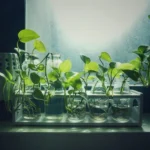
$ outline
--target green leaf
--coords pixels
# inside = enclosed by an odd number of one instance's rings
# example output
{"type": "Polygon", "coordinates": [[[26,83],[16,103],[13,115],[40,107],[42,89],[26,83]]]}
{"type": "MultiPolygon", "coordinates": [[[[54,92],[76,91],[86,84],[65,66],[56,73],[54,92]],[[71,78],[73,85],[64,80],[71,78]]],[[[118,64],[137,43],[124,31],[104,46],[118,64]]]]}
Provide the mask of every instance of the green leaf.
{"type": "Polygon", "coordinates": [[[44,77],[40,77],[40,83],[46,83],[46,79],[44,77]]]}
{"type": "Polygon", "coordinates": [[[96,80],[94,79],[97,77],[93,76],[88,76],[87,80],[88,79],[90,81],[96,80]]]}
{"type": "Polygon", "coordinates": [[[66,60],[62,62],[59,66],[59,68],[60,72],[61,72],[65,73],[70,71],[72,67],[72,64],[70,60],[66,60]]]}
{"type": "Polygon", "coordinates": [[[25,43],[38,38],[40,37],[35,31],[28,29],[23,29],[25,30],[22,30],[18,33],[18,37],[20,41],[21,42],[25,43]]]}
{"type": "Polygon", "coordinates": [[[133,65],[135,68],[135,69],[139,70],[141,67],[141,60],[138,56],[136,59],[130,61],[129,63],[133,65]]]}
{"type": "Polygon", "coordinates": [[[122,73],[122,71],[116,68],[113,69],[111,68],[108,69],[108,74],[113,77],[119,78],[122,73]]]}
{"type": "Polygon", "coordinates": [[[91,61],[89,57],[82,55],[80,55],[81,60],[86,64],[90,63],[91,61]]]}
{"type": "Polygon", "coordinates": [[[64,88],[68,88],[70,85],[68,82],[64,81],[62,81],[62,85],[64,88]]]}
{"type": "Polygon", "coordinates": [[[139,73],[134,70],[123,70],[124,73],[130,78],[135,81],[139,81],[138,80],[140,76],[139,73]]]}
{"type": "Polygon", "coordinates": [[[105,80],[104,76],[100,75],[101,74],[96,74],[96,77],[101,81],[105,81],[105,80]]]}
{"type": "Polygon", "coordinates": [[[10,80],[5,76],[6,75],[0,72],[0,76],[3,77],[6,81],[10,80]]]}
{"type": "Polygon", "coordinates": [[[138,52],[142,54],[147,52],[148,48],[148,46],[144,46],[142,45],[138,47],[138,52]]]}
{"type": "Polygon", "coordinates": [[[11,73],[6,69],[5,70],[5,75],[7,76],[8,80],[12,81],[13,79],[13,77],[11,73]]]}
{"type": "Polygon", "coordinates": [[[48,79],[53,82],[55,82],[58,78],[58,76],[56,72],[53,71],[48,74],[48,79]]]}
{"type": "Polygon", "coordinates": [[[44,100],[44,96],[41,90],[37,89],[35,89],[33,93],[33,97],[38,100],[44,100]]]}
{"type": "Polygon", "coordinates": [[[90,63],[86,64],[85,63],[84,71],[88,72],[89,71],[93,71],[98,72],[99,68],[99,67],[98,63],[94,62],[91,61],[90,63]]]}
{"type": "Polygon", "coordinates": [[[35,84],[38,84],[40,81],[40,76],[37,74],[33,72],[30,74],[31,81],[35,84]]]}
{"type": "Polygon", "coordinates": [[[99,68],[101,69],[103,73],[107,72],[108,69],[107,68],[102,66],[102,65],[99,64],[99,68]]]}
{"type": "Polygon", "coordinates": [[[43,42],[39,40],[35,40],[34,45],[34,47],[37,51],[42,52],[42,53],[47,51],[45,46],[43,42]]]}
{"type": "Polygon", "coordinates": [[[110,64],[109,65],[111,69],[112,67],[112,69],[116,67],[116,62],[110,62],[110,64]]]}
{"type": "Polygon", "coordinates": [[[68,79],[76,73],[72,72],[66,72],[65,75],[66,78],[68,79]]]}
{"type": "Polygon", "coordinates": [[[26,71],[21,71],[20,74],[23,79],[24,79],[28,78],[28,74],[27,76],[26,71]]]}
{"type": "Polygon", "coordinates": [[[150,15],[148,15],[149,20],[150,19],[150,15]]]}
{"type": "Polygon", "coordinates": [[[41,72],[45,71],[45,66],[43,64],[39,64],[37,68],[37,71],[41,72]]]}
{"type": "Polygon", "coordinates": [[[142,45],[138,47],[138,50],[132,52],[138,55],[141,59],[141,61],[144,61],[145,57],[146,57],[145,54],[148,50],[148,46],[144,46],[142,45]]]}
{"type": "Polygon", "coordinates": [[[28,64],[28,68],[35,71],[37,70],[36,65],[32,64],[28,64]]]}
{"type": "Polygon", "coordinates": [[[71,86],[76,90],[77,90],[81,89],[82,85],[82,83],[80,79],[76,80],[75,81],[71,83],[71,86]]]}
{"type": "Polygon", "coordinates": [[[74,75],[69,78],[68,79],[67,81],[68,83],[73,82],[76,80],[79,80],[83,73],[84,72],[79,72],[81,73],[74,73],[74,75]]]}
{"type": "Polygon", "coordinates": [[[70,95],[74,93],[76,91],[72,90],[68,90],[68,94],[70,95]]]}
{"type": "Polygon", "coordinates": [[[33,84],[33,83],[29,77],[24,79],[25,85],[30,86],[34,85],[33,84]]]}
{"type": "Polygon", "coordinates": [[[112,61],[110,55],[106,52],[102,52],[99,57],[99,58],[104,60],[108,62],[111,62],[112,61]]]}
{"type": "Polygon", "coordinates": [[[120,64],[117,68],[117,69],[124,70],[134,70],[135,68],[136,67],[132,64],[130,63],[124,63],[120,64]]]}

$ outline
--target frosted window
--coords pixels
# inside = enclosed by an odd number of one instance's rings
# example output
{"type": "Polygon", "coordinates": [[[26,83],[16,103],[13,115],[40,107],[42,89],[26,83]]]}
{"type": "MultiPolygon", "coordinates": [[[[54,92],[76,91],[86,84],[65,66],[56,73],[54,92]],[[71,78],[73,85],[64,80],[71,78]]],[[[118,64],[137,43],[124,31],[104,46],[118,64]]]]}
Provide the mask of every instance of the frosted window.
{"type": "MultiPolygon", "coordinates": [[[[32,29],[36,31],[41,35],[41,39],[45,44],[49,52],[53,52],[60,53],[63,57],[63,59],[70,58],[73,63],[73,68],[76,72],[82,69],[82,65],[78,64],[83,62],[81,62],[79,56],[80,54],[84,54],[90,56],[93,60],[98,61],[97,56],[103,51],[107,51],[112,56],[115,61],[120,61],[122,62],[127,61],[135,57],[135,55],[130,53],[140,45],[144,44],[148,45],[150,37],[150,20],[148,19],[150,4],[150,0],[26,0],[26,28],[32,29]]],[[[27,48],[29,52],[31,49],[31,47],[28,43],[27,48]]]]}

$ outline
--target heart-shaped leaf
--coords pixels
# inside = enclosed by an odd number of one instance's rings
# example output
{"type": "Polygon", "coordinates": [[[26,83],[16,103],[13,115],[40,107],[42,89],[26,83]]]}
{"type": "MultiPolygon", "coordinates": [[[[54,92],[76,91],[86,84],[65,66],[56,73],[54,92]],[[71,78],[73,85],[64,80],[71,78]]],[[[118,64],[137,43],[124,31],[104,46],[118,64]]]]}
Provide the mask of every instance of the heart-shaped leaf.
{"type": "Polygon", "coordinates": [[[48,79],[53,82],[55,82],[58,78],[58,76],[56,72],[53,71],[48,74],[48,79]]]}
{"type": "Polygon", "coordinates": [[[38,84],[40,81],[40,76],[34,72],[30,74],[30,77],[32,81],[34,84],[38,84]]]}
{"type": "Polygon", "coordinates": [[[110,55],[106,52],[102,52],[99,57],[99,58],[104,60],[108,62],[111,62],[112,61],[110,55]]]}
{"type": "Polygon", "coordinates": [[[46,48],[43,42],[39,40],[35,40],[34,44],[34,48],[38,51],[44,53],[42,52],[46,52],[46,48]]]}
{"type": "Polygon", "coordinates": [[[135,81],[139,81],[138,80],[140,76],[139,73],[134,70],[123,70],[124,73],[130,78],[135,81]]]}
{"type": "Polygon", "coordinates": [[[90,61],[91,61],[89,57],[82,55],[80,55],[81,60],[86,64],[90,63],[90,61]]]}
{"type": "Polygon", "coordinates": [[[72,64],[70,60],[66,60],[62,62],[59,66],[59,71],[65,73],[70,71],[72,67],[72,64]]]}
{"type": "Polygon", "coordinates": [[[33,93],[33,97],[38,100],[44,100],[44,96],[41,90],[37,89],[35,89],[33,93]]]}
{"type": "Polygon", "coordinates": [[[40,37],[35,31],[28,29],[23,29],[25,30],[22,30],[18,33],[18,37],[20,41],[21,42],[25,43],[38,38],[40,37]]]}
{"type": "Polygon", "coordinates": [[[99,68],[99,67],[98,63],[94,62],[91,61],[90,63],[86,64],[85,63],[84,71],[88,72],[89,71],[93,71],[98,72],[99,68]]]}
{"type": "Polygon", "coordinates": [[[136,59],[130,61],[129,63],[133,65],[134,65],[135,69],[139,70],[141,66],[141,60],[138,56],[136,59]]]}

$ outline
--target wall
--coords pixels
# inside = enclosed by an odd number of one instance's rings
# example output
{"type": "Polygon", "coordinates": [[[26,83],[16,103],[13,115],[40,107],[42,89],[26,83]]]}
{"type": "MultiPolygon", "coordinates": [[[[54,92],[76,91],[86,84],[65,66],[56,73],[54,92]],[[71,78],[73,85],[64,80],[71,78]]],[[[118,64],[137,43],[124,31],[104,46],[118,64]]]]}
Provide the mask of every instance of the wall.
{"type": "Polygon", "coordinates": [[[1,31],[0,34],[0,52],[14,52],[14,48],[16,45],[17,39],[17,35],[18,31],[24,28],[25,28],[25,11],[24,0],[11,0],[7,1],[7,0],[5,1],[1,1],[0,8],[0,19],[1,17],[0,26],[1,31]]]}
{"type": "MultiPolygon", "coordinates": [[[[66,0],[26,0],[26,27],[33,29],[41,35],[41,39],[45,44],[49,52],[54,52],[61,53],[64,59],[70,58],[73,63],[73,71],[81,71],[83,66],[79,56],[80,54],[84,54],[90,56],[94,61],[98,61],[98,56],[102,51],[106,51],[111,54],[114,61],[119,61],[123,62],[128,61],[136,57],[137,56],[131,53],[140,45],[144,44],[149,45],[150,43],[149,38],[150,40],[150,20],[148,19],[150,4],[150,0],[115,0],[111,1],[107,0],[78,0],[74,1],[66,0]]],[[[30,51],[32,50],[31,45],[27,45],[27,50],[30,51]]]]}

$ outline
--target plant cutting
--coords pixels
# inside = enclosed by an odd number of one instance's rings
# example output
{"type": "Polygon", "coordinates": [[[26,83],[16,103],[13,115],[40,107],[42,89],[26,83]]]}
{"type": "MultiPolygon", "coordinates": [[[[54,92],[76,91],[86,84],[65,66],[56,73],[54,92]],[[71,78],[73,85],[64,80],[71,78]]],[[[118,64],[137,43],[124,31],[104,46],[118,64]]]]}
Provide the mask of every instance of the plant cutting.
{"type": "Polygon", "coordinates": [[[89,87],[89,81],[95,82],[94,81],[96,78],[95,74],[96,74],[97,71],[98,73],[99,68],[98,64],[96,62],[92,61],[91,60],[90,58],[84,55],[80,55],[80,57],[84,64],[84,67],[82,73],[83,75],[81,77],[82,81],[84,84],[85,93],[88,89],[91,89],[91,87],[89,87]]]}

